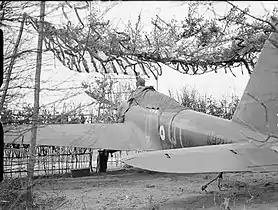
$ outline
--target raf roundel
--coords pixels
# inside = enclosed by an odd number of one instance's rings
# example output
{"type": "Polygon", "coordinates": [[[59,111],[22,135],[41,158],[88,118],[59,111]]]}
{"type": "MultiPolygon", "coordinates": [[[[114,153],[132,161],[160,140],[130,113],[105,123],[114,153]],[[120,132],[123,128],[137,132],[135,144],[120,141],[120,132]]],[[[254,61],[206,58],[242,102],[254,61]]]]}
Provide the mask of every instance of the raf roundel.
{"type": "Polygon", "coordinates": [[[166,136],[165,135],[165,130],[163,126],[161,125],[159,129],[159,133],[161,140],[163,140],[164,141],[166,136]]]}

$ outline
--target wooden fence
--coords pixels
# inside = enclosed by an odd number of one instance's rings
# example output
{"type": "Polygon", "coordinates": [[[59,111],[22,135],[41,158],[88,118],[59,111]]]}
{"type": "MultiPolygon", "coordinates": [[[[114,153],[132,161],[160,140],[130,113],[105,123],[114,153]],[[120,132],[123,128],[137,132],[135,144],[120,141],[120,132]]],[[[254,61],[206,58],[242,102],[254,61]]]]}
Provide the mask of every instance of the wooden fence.
{"type": "MultiPolygon", "coordinates": [[[[37,153],[34,170],[34,175],[39,176],[61,174],[71,173],[71,169],[84,168],[89,167],[93,173],[95,172],[97,161],[98,150],[89,149],[83,148],[63,147],[49,146],[36,146],[37,153]]],[[[29,150],[29,146],[19,144],[15,145],[10,144],[6,144],[4,151],[4,178],[8,178],[23,177],[27,176],[27,166],[29,150]]],[[[123,157],[136,152],[130,151],[119,151],[109,155],[108,164],[107,170],[115,170],[123,168],[123,163],[119,160],[123,157]]]]}

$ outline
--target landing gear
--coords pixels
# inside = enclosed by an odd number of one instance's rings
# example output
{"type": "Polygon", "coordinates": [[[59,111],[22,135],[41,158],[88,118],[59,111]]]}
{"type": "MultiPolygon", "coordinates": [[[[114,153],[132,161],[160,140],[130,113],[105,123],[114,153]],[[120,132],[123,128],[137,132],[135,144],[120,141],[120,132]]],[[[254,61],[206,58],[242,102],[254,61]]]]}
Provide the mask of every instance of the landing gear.
{"type": "Polygon", "coordinates": [[[221,187],[222,187],[223,173],[224,172],[220,172],[216,177],[206,184],[201,187],[202,191],[206,190],[206,189],[208,186],[209,185],[213,182],[218,179],[218,187],[220,191],[222,190],[221,187]]]}

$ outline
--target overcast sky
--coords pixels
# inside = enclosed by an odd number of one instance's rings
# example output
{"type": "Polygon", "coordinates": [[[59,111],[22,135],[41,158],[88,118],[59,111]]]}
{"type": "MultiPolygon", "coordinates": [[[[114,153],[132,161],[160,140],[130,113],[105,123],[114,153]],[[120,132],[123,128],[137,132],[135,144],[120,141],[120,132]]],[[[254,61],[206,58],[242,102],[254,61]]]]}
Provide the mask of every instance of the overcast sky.
{"type": "MultiPolygon", "coordinates": [[[[235,78],[229,71],[226,75],[224,71],[219,71],[219,73],[209,73],[202,75],[196,75],[192,76],[188,75],[184,75],[168,68],[164,68],[162,76],[159,79],[158,91],[168,94],[168,90],[179,90],[186,85],[196,88],[202,94],[207,94],[219,98],[223,95],[231,96],[233,94],[241,96],[247,83],[249,76],[245,70],[243,76],[240,69],[234,69],[236,76],[235,78]]],[[[187,6],[186,2],[176,1],[147,1],[143,2],[137,1],[121,1],[116,3],[114,7],[105,14],[104,18],[108,19],[115,25],[119,27],[124,27],[128,20],[135,22],[138,17],[138,15],[141,11],[141,19],[144,26],[144,30],[149,30],[151,18],[158,14],[163,18],[167,20],[174,18],[181,21],[187,13],[187,6]]],[[[42,69],[42,80],[51,79],[53,84],[63,83],[58,86],[60,87],[65,87],[69,85],[78,87],[81,86],[81,82],[95,76],[95,74],[80,73],[74,72],[61,65],[57,59],[55,59],[55,65],[46,67],[42,69]],[[60,81],[69,81],[64,83],[60,81]]],[[[249,5],[251,10],[251,13],[255,15],[262,15],[265,13],[265,9],[271,9],[278,4],[273,2],[248,1],[242,2],[238,1],[232,3],[236,4],[242,8],[249,5]]],[[[68,93],[56,94],[41,92],[41,104],[47,104],[54,100],[56,100],[73,91],[73,89],[68,93]]],[[[73,103],[85,102],[92,100],[86,95],[79,90],[75,90],[81,94],[71,99],[73,103]]],[[[230,8],[225,2],[217,2],[216,7],[216,11],[219,11],[219,14],[224,13],[230,8]]],[[[148,79],[146,85],[152,85],[156,88],[156,81],[153,79],[148,79]]],[[[104,2],[98,1],[97,3],[103,8],[112,2],[104,2]]],[[[57,21],[61,23],[66,20],[61,17],[55,17],[55,22],[57,21]]],[[[200,15],[210,15],[209,13],[203,10],[199,10],[200,15]]],[[[33,99],[29,102],[33,103],[33,99]]]]}

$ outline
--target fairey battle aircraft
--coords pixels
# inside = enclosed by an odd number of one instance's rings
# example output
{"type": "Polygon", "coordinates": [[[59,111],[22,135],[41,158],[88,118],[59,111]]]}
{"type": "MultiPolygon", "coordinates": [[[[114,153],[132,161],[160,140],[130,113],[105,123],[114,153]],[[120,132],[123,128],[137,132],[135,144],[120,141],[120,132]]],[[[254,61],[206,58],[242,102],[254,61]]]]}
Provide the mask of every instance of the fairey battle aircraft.
{"type": "MultiPolygon", "coordinates": [[[[278,169],[278,154],[275,146],[278,142],[278,50],[271,42],[278,40],[278,35],[273,33],[266,42],[239,104],[232,120],[227,120],[191,110],[181,105],[175,100],[158,92],[152,87],[138,87],[126,102],[119,107],[119,114],[123,119],[122,123],[104,124],[64,124],[42,125],[38,128],[37,139],[37,145],[66,146],[114,150],[135,150],[148,151],[123,160],[127,164],[141,168],[156,171],[176,173],[194,173],[244,171],[270,171],[278,169]]],[[[5,133],[5,143],[20,143],[29,144],[31,137],[30,131],[26,132],[26,128],[21,130],[17,128],[17,130],[5,133]]],[[[218,177],[222,178],[222,172],[218,177]]]]}
{"type": "Polygon", "coordinates": [[[128,157],[122,161],[131,166],[154,171],[173,173],[192,173],[221,172],[218,176],[206,185],[201,188],[204,189],[213,181],[217,179],[221,180],[223,172],[258,171],[278,171],[278,50],[277,46],[278,40],[278,34],[273,32],[265,43],[254,70],[250,78],[240,102],[232,119],[228,120],[223,119],[186,109],[179,108],[178,105],[171,109],[154,111],[155,115],[151,117],[153,125],[156,125],[157,132],[161,141],[161,146],[163,150],[141,153],[128,157]],[[165,149],[171,147],[173,149],[165,149]]]}

